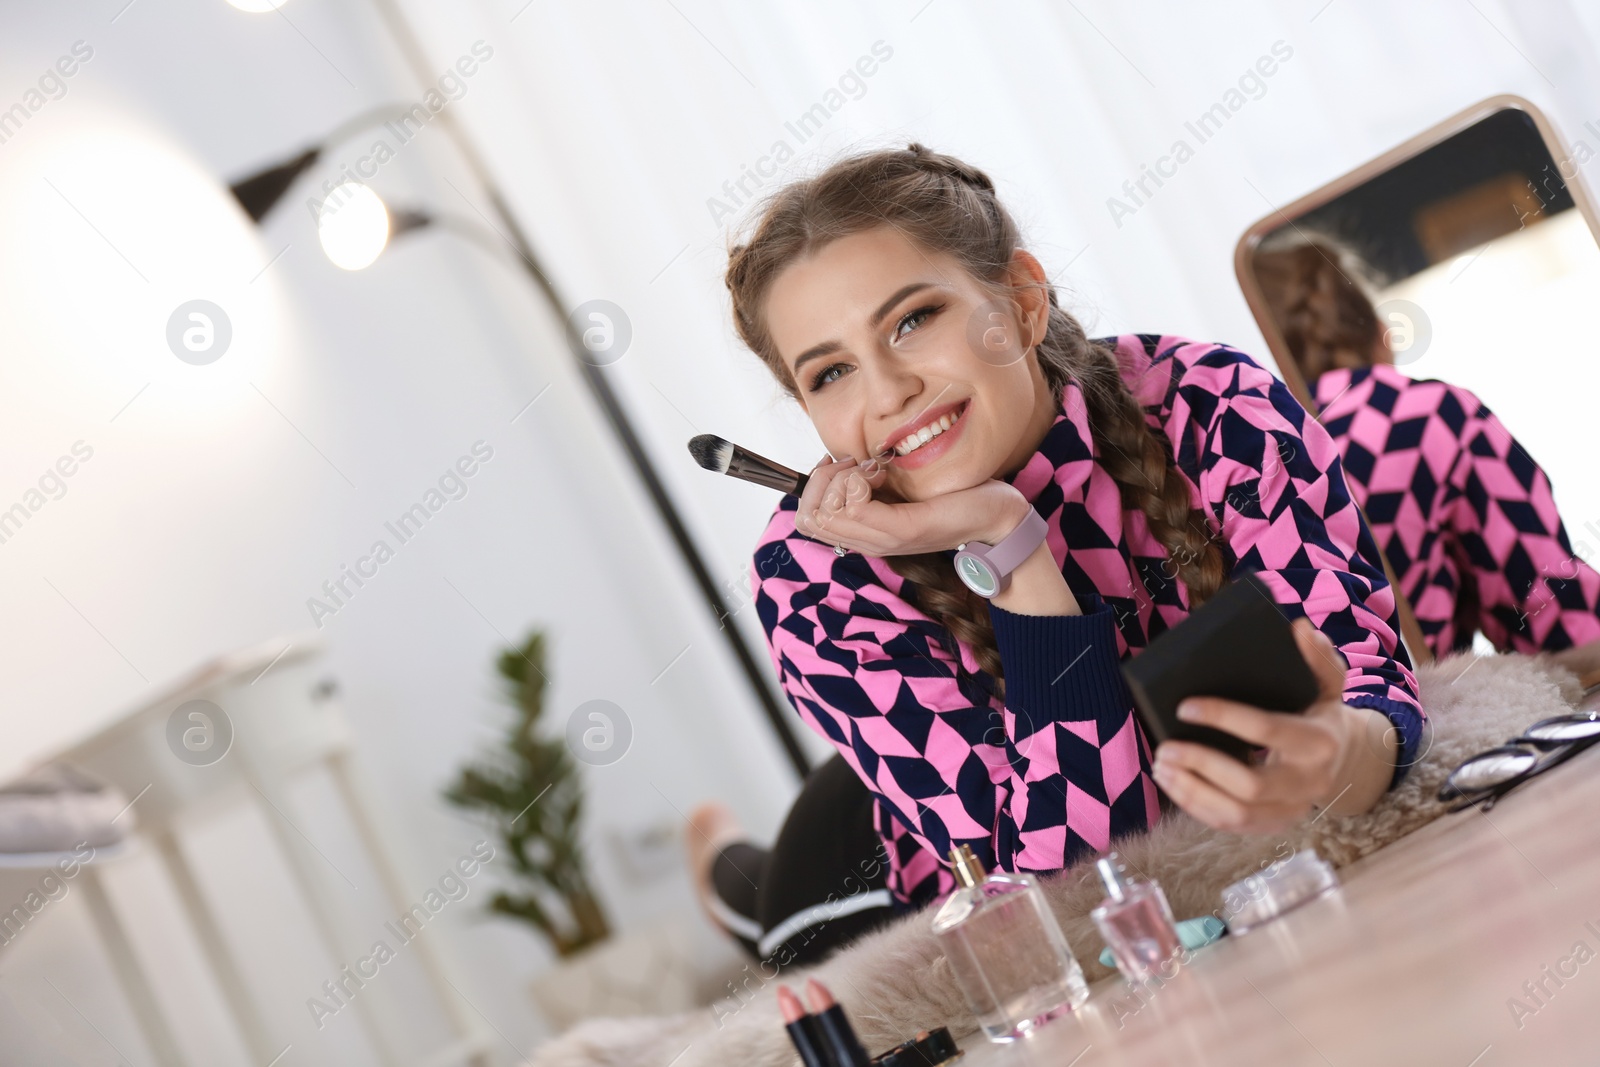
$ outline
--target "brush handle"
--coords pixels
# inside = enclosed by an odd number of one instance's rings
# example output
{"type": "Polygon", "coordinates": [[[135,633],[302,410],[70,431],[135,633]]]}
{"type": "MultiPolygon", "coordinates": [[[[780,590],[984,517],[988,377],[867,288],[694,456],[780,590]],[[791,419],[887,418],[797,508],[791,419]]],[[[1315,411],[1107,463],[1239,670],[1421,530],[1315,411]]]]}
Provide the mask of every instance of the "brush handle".
{"type": "Polygon", "coordinates": [[[803,490],[809,476],[735,445],[730,460],[726,474],[734,477],[798,496],[803,490]]]}

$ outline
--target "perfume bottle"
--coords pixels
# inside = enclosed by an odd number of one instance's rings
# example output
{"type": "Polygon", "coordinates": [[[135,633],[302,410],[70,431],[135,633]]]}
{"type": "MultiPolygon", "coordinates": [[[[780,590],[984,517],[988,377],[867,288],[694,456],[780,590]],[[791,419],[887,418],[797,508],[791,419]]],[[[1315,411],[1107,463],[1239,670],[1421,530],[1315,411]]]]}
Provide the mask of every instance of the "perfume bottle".
{"type": "Polygon", "coordinates": [[[993,1042],[1009,1042],[1082,1005],[1089,995],[1082,971],[1034,879],[1027,874],[987,873],[969,847],[963,844],[950,852],[959,886],[940,906],[932,927],[956,979],[986,1036],[993,1042]]]}
{"type": "Polygon", "coordinates": [[[1164,890],[1154,881],[1136,881],[1128,877],[1116,852],[1097,859],[1096,867],[1107,893],[1105,900],[1091,912],[1091,917],[1102,934],[1122,974],[1130,985],[1145,985],[1158,975],[1163,978],[1172,977],[1182,952],[1182,946],[1164,890]]]}

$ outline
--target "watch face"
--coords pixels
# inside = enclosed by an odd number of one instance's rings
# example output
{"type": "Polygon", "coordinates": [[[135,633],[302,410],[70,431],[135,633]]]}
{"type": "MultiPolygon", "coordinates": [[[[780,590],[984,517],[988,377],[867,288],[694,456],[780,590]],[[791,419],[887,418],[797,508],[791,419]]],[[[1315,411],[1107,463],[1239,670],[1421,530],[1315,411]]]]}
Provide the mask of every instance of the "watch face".
{"type": "Polygon", "coordinates": [[[978,557],[974,555],[962,555],[957,561],[957,573],[966,585],[981,596],[988,598],[994,596],[998,590],[998,582],[991,568],[978,557]]]}

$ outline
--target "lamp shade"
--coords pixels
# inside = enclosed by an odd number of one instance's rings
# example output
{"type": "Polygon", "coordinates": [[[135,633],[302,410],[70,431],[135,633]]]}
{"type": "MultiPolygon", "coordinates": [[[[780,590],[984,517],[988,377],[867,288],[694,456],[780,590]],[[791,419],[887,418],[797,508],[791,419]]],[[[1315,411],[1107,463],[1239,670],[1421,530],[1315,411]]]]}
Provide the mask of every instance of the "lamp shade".
{"type": "Polygon", "coordinates": [[[296,178],[315,163],[320,156],[321,146],[309,148],[289,161],[252,175],[233,184],[230,188],[235,197],[253,221],[259,223],[284,194],[296,178]]]}

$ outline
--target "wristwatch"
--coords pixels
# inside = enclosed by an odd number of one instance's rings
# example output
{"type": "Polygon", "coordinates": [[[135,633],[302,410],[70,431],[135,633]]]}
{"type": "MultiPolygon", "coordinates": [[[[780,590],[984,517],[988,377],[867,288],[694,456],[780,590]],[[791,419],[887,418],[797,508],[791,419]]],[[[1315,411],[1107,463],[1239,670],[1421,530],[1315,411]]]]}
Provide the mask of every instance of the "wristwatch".
{"type": "Polygon", "coordinates": [[[1010,573],[1034,552],[1045,539],[1048,531],[1048,521],[1030,506],[1025,517],[1014,530],[993,546],[977,541],[970,541],[959,545],[953,562],[958,576],[967,587],[982,597],[991,598],[1008,587],[1010,573]]]}

